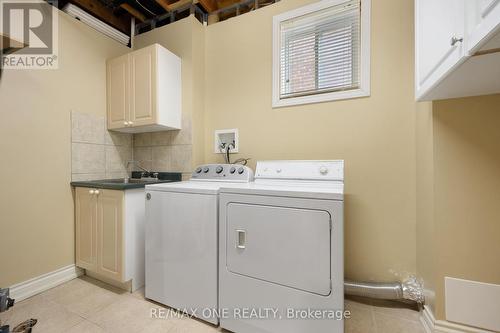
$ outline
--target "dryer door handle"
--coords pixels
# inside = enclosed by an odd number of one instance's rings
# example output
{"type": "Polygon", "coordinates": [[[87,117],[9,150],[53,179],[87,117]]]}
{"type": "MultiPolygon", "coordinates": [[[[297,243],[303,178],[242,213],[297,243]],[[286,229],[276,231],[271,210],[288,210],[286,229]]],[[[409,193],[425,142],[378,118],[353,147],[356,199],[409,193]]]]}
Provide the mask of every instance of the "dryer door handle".
{"type": "Polygon", "coordinates": [[[245,249],[246,247],[246,231],[244,230],[239,229],[237,230],[236,231],[236,248],[239,249],[245,249]]]}

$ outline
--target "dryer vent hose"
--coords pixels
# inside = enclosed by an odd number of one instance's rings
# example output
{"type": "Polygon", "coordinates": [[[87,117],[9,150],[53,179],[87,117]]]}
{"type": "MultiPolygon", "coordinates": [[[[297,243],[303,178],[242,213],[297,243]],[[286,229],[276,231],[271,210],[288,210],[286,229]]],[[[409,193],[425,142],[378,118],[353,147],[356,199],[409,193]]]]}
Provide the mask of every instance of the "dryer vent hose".
{"type": "Polygon", "coordinates": [[[412,277],[402,282],[382,283],[345,281],[344,284],[344,291],[346,295],[365,297],[375,299],[403,301],[412,301],[421,304],[425,301],[422,284],[414,277],[412,277]]]}

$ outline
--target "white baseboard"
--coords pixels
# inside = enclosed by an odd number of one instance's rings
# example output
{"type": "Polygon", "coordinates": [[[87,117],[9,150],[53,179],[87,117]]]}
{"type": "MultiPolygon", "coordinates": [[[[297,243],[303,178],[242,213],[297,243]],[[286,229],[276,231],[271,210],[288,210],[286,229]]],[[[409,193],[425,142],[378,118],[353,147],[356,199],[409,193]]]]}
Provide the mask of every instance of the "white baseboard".
{"type": "Polygon", "coordinates": [[[420,319],[425,329],[426,333],[494,333],[494,332],[486,330],[470,327],[453,323],[443,320],[436,320],[432,312],[428,306],[424,306],[424,309],[421,313],[420,319]]]}
{"type": "Polygon", "coordinates": [[[10,289],[10,297],[14,299],[18,302],[64,283],[78,277],[83,274],[83,270],[77,267],[73,264],[28,280],[11,286],[10,289]]]}

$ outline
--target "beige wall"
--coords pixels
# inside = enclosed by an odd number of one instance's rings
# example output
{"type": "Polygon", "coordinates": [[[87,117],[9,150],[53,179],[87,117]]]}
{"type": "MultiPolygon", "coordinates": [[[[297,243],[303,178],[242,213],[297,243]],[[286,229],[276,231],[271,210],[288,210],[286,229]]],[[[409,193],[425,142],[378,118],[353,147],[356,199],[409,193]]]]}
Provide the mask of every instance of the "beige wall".
{"type": "Polygon", "coordinates": [[[444,277],[448,276],[496,284],[500,284],[500,267],[499,263],[500,249],[500,135],[499,127],[500,120],[500,95],[495,95],[433,102],[434,159],[435,219],[436,289],[436,316],[444,319],[444,277]]]}
{"type": "Polygon", "coordinates": [[[252,167],[257,160],[274,159],[344,159],[346,164],[345,257],[346,276],[351,279],[370,280],[393,280],[416,271],[415,194],[415,107],[413,85],[413,1],[389,0],[372,2],[371,97],[366,98],[275,109],[271,108],[272,16],[314,1],[287,0],[242,16],[209,26],[206,30],[206,113],[205,156],[207,162],[223,161],[222,155],[213,154],[213,133],[215,129],[239,128],[241,157],[251,157],[252,167]]]}
{"type": "Polygon", "coordinates": [[[71,179],[71,133],[70,110],[104,116],[105,112],[105,60],[129,50],[61,12],[59,18],[59,70],[6,70],[0,83],[0,150],[1,154],[0,173],[0,183],[4,189],[0,193],[0,262],[2,266],[0,274],[0,286],[8,286],[59,268],[74,263],[74,225],[72,192],[69,184],[71,179]]]}
{"type": "Polygon", "coordinates": [[[436,277],[435,242],[436,238],[434,220],[434,147],[432,103],[427,102],[417,104],[416,121],[416,216],[417,221],[416,226],[416,251],[417,275],[424,283],[424,287],[426,303],[434,312],[435,308],[435,297],[436,277]]]}
{"type": "Polygon", "coordinates": [[[417,274],[426,281],[427,303],[434,312],[437,319],[445,319],[444,278],[448,276],[496,284],[500,284],[500,267],[497,262],[500,251],[500,225],[498,221],[500,214],[500,133],[497,126],[500,121],[500,95],[492,95],[423,103],[418,105],[419,110],[416,114],[417,166],[417,274]]]}
{"type": "Polygon", "coordinates": [[[205,157],[204,153],[205,145],[205,88],[206,84],[205,79],[205,27],[192,17],[193,24],[193,37],[192,41],[193,55],[192,59],[193,71],[193,111],[192,115],[193,123],[193,167],[205,163],[205,157]]]}
{"type": "Polygon", "coordinates": [[[152,133],[146,133],[134,135],[134,159],[141,161],[143,165],[156,171],[170,171],[190,173],[195,165],[203,163],[204,105],[204,33],[203,26],[192,15],[186,19],[161,27],[135,37],[134,48],[138,49],[152,44],[158,43],[179,56],[182,60],[182,130],[152,133]]]}

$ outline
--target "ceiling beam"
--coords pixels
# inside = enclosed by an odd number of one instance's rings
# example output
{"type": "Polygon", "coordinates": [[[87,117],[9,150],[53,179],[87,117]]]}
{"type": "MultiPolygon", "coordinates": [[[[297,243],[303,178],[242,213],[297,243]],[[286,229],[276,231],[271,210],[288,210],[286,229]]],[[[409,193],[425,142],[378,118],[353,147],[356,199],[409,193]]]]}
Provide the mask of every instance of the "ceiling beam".
{"type": "Polygon", "coordinates": [[[143,22],[146,20],[146,16],[138,10],[129,4],[127,3],[123,3],[119,6],[124,9],[134,17],[141,22],[143,22]]]}
{"type": "Polygon", "coordinates": [[[219,0],[217,1],[219,9],[222,9],[226,7],[229,7],[236,4],[241,3],[247,2],[243,0],[219,0]]]}
{"type": "Polygon", "coordinates": [[[115,16],[111,10],[102,4],[97,0],[70,0],[69,2],[73,3],[77,5],[83,9],[89,12],[101,20],[119,30],[127,34],[131,33],[130,32],[130,19],[128,15],[120,17],[115,16]]]}
{"type": "Polygon", "coordinates": [[[218,8],[218,6],[216,0],[198,0],[198,3],[209,13],[211,13],[217,10],[218,8]]]}
{"type": "Polygon", "coordinates": [[[194,1],[192,0],[179,0],[174,2],[167,0],[156,0],[157,3],[161,6],[167,11],[170,12],[175,11],[175,10],[185,6],[192,3],[194,1]]]}

